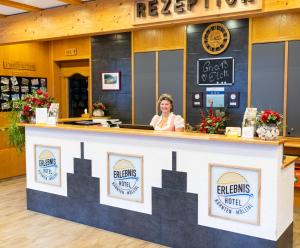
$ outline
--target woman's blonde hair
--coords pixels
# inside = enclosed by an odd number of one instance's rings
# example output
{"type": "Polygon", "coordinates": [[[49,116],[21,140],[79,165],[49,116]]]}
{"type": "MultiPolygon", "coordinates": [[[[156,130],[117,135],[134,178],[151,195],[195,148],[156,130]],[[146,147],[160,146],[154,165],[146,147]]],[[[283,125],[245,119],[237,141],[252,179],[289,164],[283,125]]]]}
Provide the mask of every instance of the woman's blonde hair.
{"type": "Polygon", "coordinates": [[[161,102],[164,100],[166,100],[170,102],[171,104],[171,110],[169,111],[173,112],[174,105],[173,104],[174,100],[173,102],[173,97],[169,94],[165,93],[161,95],[160,96],[158,100],[158,104],[160,107],[161,102]]]}

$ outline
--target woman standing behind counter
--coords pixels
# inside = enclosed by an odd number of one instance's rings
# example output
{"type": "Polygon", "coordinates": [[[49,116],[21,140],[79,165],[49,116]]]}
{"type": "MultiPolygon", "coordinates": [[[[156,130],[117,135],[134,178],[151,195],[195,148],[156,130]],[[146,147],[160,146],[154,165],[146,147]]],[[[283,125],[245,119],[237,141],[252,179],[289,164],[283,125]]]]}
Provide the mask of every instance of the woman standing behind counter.
{"type": "Polygon", "coordinates": [[[160,108],[161,112],[161,115],[155,115],[152,119],[150,123],[150,125],[154,127],[155,130],[164,131],[175,131],[180,132],[184,131],[184,120],[180,115],[176,115],[172,112],[173,110],[173,101],[174,103],[172,96],[168,94],[163,94],[159,97],[158,102],[158,104],[160,108]]]}

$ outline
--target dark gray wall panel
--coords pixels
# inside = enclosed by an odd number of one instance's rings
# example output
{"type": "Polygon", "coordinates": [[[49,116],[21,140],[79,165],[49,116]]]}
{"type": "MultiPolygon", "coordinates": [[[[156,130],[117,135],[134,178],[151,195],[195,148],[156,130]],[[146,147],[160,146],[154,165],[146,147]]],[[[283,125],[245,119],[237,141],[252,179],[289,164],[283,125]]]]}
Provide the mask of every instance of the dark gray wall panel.
{"type": "Polygon", "coordinates": [[[134,106],[134,113],[135,117],[134,119],[136,124],[149,124],[152,118],[156,112],[155,108],[156,104],[156,57],[155,52],[147,52],[145,53],[135,53],[134,58],[134,106]]]}
{"type": "Polygon", "coordinates": [[[260,110],[267,109],[271,109],[283,113],[283,98],[284,76],[284,43],[277,43],[257,44],[253,45],[252,50],[252,76],[251,105],[258,108],[260,110]]]}
{"type": "MultiPolygon", "coordinates": [[[[225,93],[232,92],[240,92],[240,104],[239,108],[227,108],[226,112],[230,119],[229,118],[228,126],[241,126],[245,109],[247,105],[248,66],[248,19],[241,20],[231,20],[222,22],[229,29],[231,36],[231,40],[228,48],[221,54],[216,56],[208,54],[203,48],[201,44],[201,39],[204,29],[211,23],[204,24],[188,25],[187,30],[187,58],[186,81],[186,122],[196,126],[201,122],[200,111],[201,109],[197,107],[193,107],[192,95],[196,92],[204,92],[203,96],[204,108],[205,109],[206,98],[205,93],[207,87],[197,85],[197,60],[203,58],[226,57],[234,57],[235,61],[235,84],[230,86],[225,86],[225,93]]],[[[226,106],[226,99],[225,104],[226,106]]]]}
{"type": "Polygon", "coordinates": [[[92,38],[92,89],[92,101],[94,102],[100,99],[105,104],[106,104],[109,110],[109,114],[114,118],[120,118],[125,123],[131,123],[131,111],[132,103],[131,99],[132,95],[131,86],[131,33],[122,33],[118,34],[96,36],[92,38]],[[100,74],[103,71],[121,71],[121,91],[102,91],[101,87],[100,74]]]}
{"type": "Polygon", "coordinates": [[[289,54],[288,59],[289,57],[288,66],[288,89],[287,110],[287,136],[300,136],[300,110],[299,106],[300,88],[300,41],[293,41],[289,43],[289,54]]]}
{"type": "Polygon", "coordinates": [[[183,113],[183,50],[175,50],[173,51],[162,51],[158,53],[159,58],[158,75],[159,80],[158,81],[158,92],[160,96],[163,93],[168,93],[172,95],[174,99],[174,113],[182,115],[183,113]]]}

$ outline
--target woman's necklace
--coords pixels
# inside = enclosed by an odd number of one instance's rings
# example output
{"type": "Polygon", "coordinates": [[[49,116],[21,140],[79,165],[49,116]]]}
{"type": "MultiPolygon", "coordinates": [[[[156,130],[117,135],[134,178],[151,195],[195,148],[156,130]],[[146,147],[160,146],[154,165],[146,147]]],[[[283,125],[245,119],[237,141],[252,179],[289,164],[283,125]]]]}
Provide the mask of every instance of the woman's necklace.
{"type": "Polygon", "coordinates": [[[162,116],[162,119],[158,126],[161,128],[164,128],[162,127],[166,126],[167,122],[168,122],[169,116],[162,116]]]}

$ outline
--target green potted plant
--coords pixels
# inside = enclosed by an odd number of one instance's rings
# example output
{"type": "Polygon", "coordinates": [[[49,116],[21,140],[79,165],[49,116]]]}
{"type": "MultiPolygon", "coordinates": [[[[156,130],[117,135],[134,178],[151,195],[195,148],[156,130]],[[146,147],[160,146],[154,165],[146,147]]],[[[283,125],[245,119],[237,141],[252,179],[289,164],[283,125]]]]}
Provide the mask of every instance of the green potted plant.
{"type": "Polygon", "coordinates": [[[22,150],[25,143],[25,128],[17,124],[20,123],[35,123],[35,114],[36,108],[49,108],[51,104],[55,100],[49,96],[48,92],[41,89],[37,89],[31,94],[26,94],[22,99],[12,102],[12,111],[10,115],[10,124],[7,131],[8,133],[10,145],[15,146],[18,150],[22,150]]]}

